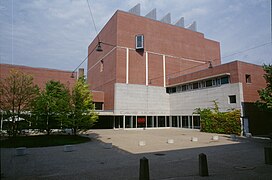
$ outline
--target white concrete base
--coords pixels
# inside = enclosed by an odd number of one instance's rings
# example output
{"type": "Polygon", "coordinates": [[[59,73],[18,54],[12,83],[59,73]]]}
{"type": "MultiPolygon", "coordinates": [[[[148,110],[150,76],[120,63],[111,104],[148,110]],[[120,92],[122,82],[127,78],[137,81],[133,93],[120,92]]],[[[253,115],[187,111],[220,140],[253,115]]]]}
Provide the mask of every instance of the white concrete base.
{"type": "Polygon", "coordinates": [[[16,156],[21,156],[26,155],[26,149],[28,148],[24,147],[18,147],[20,148],[16,148],[16,156]]]}
{"type": "Polygon", "coordinates": [[[139,146],[145,146],[146,144],[146,142],[144,141],[139,141],[139,146]]]}
{"type": "Polygon", "coordinates": [[[75,146],[73,145],[64,145],[64,152],[70,152],[75,151],[75,146]]]}
{"type": "Polygon", "coordinates": [[[172,139],[168,139],[167,142],[169,144],[173,144],[174,142],[174,140],[172,139]]]}
{"type": "Polygon", "coordinates": [[[193,142],[197,142],[198,140],[198,138],[196,137],[192,137],[191,140],[193,142]]]}
{"type": "Polygon", "coordinates": [[[218,141],[219,140],[219,136],[215,135],[216,136],[212,136],[212,140],[214,141],[218,141]]]}

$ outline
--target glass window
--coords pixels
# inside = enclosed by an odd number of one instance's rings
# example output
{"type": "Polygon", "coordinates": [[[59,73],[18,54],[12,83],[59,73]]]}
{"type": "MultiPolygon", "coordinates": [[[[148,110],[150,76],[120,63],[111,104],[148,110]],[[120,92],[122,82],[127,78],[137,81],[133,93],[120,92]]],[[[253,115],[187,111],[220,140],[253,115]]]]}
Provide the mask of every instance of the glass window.
{"type": "Polygon", "coordinates": [[[142,35],[136,35],[136,50],[139,49],[143,49],[144,47],[144,36],[142,35]]]}
{"type": "Polygon", "coordinates": [[[236,103],[236,95],[230,95],[229,98],[229,103],[236,103]]]}
{"type": "Polygon", "coordinates": [[[250,74],[246,74],[245,76],[246,80],[246,83],[251,83],[251,75],[250,74]]]}
{"type": "Polygon", "coordinates": [[[229,82],[229,77],[227,76],[223,77],[221,79],[221,84],[228,84],[229,82]]]}
{"type": "Polygon", "coordinates": [[[182,85],[182,91],[186,91],[187,90],[187,86],[186,85],[182,85]]]}
{"type": "Polygon", "coordinates": [[[207,80],[206,83],[206,87],[211,87],[212,85],[212,80],[207,80]]]}
{"type": "Polygon", "coordinates": [[[198,82],[194,83],[193,84],[193,89],[198,89],[199,87],[198,86],[198,82]]]}

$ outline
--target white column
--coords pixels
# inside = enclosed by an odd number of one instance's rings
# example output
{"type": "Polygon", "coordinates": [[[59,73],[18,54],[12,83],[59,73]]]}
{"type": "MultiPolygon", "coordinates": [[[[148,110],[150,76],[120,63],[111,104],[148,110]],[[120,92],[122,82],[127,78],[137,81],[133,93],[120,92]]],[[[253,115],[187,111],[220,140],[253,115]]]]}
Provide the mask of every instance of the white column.
{"type": "Polygon", "coordinates": [[[177,126],[179,129],[180,125],[180,116],[177,116],[177,126]]]}
{"type": "Polygon", "coordinates": [[[129,76],[129,50],[130,49],[126,48],[126,84],[128,84],[129,76]]]}
{"type": "Polygon", "coordinates": [[[158,116],[156,116],[156,127],[159,127],[158,122],[158,116]]]}
{"type": "Polygon", "coordinates": [[[172,116],[169,116],[169,127],[172,127],[172,116]]]}
{"type": "Polygon", "coordinates": [[[146,52],[146,86],[148,86],[148,52],[146,52]]]}
{"type": "Polygon", "coordinates": [[[165,116],[165,127],[167,127],[167,116],[165,116]]]}
{"type": "Polygon", "coordinates": [[[147,119],[148,119],[146,115],[145,124],[146,129],[148,127],[147,124],[148,124],[147,119]]]}
{"type": "Polygon", "coordinates": [[[154,127],[154,116],[152,116],[152,127],[154,127]]]}
{"type": "Polygon", "coordinates": [[[182,129],[182,116],[180,116],[180,126],[182,129]]]}
{"type": "Polygon", "coordinates": [[[164,83],[164,87],[166,87],[166,75],[165,62],[165,55],[163,55],[163,75],[164,83]]]}

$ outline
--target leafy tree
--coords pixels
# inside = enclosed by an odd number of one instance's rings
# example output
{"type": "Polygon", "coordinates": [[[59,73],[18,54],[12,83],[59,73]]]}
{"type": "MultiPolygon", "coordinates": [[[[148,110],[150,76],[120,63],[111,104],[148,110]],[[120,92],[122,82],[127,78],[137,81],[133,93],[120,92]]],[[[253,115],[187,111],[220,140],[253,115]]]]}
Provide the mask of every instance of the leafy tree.
{"type": "Polygon", "coordinates": [[[46,87],[45,88],[39,95],[35,100],[33,104],[33,112],[37,117],[37,118],[36,122],[34,122],[39,129],[45,130],[47,131],[47,135],[49,135],[52,129],[61,127],[62,122],[66,120],[67,119],[67,115],[69,111],[69,91],[67,87],[66,87],[58,81],[50,81],[46,83],[46,87]]]}
{"type": "Polygon", "coordinates": [[[18,121],[21,116],[21,113],[24,112],[29,111],[31,107],[30,105],[32,101],[36,96],[39,90],[37,86],[33,84],[33,78],[32,76],[16,70],[12,70],[11,69],[10,74],[7,78],[4,79],[0,79],[0,109],[3,115],[4,113],[6,118],[7,117],[11,118],[11,122],[9,127],[8,125],[8,130],[14,135],[12,136],[16,136],[18,131],[18,121]]]}
{"type": "Polygon", "coordinates": [[[77,80],[77,81],[72,91],[70,103],[70,115],[68,121],[66,121],[66,125],[67,127],[71,127],[73,130],[73,134],[76,135],[77,131],[80,130],[85,130],[91,128],[98,118],[97,113],[94,112],[95,107],[92,101],[92,95],[83,77],[82,77],[77,80]]]}
{"type": "Polygon", "coordinates": [[[265,75],[264,73],[264,77],[266,81],[267,85],[265,88],[258,91],[259,95],[261,100],[257,101],[257,105],[258,104],[260,108],[267,110],[272,111],[272,65],[270,64],[268,65],[263,65],[263,68],[266,73],[265,75]]]}

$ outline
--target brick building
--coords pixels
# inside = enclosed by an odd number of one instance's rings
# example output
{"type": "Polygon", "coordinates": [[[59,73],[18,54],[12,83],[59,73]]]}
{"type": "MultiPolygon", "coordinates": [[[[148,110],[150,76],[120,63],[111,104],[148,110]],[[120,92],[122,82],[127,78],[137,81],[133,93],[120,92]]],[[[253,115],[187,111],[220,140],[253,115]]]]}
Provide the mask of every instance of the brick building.
{"type": "MultiPolygon", "coordinates": [[[[33,79],[34,84],[38,85],[41,89],[45,88],[46,83],[51,80],[59,81],[68,87],[71,88],[73,87],[76,81],[76,78],[73,78],[71,77],[72,71],[66,71],[53,69],[43,68],[37,68],[26,66],[15,65],[7,64],[0,64],[0,75],[1,79],[4,79],[9,76],[9,74],[12,69],[17,70],[30,75],[34,78],[33,79]]],[[[77,76],[77,74],[75,71],[74,76],[77,76]]]]}
{"type": "Polygon", "coordinates": [[[184,18],[180,19],[175,25],[171,24],[171,18],[169,14],[160,21],[156,20],[156,12],[152,11],[144,17],[140,15],[140,10],[137,6],[128,12],[118,11],[114,14],[88,48],[89,55],[88,60],[87,79],[92,91],[99,97],[98,106],[101,113],[96,128],[139,128],[170,127],[199,128],[200,120],[199,116],[192,114],[196,108],[205,108],[213,106],[212,100],[218,101],[221,112],[233,108],[240,109],[245,132],[249,131],[249,117],[245,115],[245,103],[255,102],[258,98],[257,90],[266,86],[263,76],[264,72],[261,66],[237,61],[221,65],[219,42],[205,38],[203,33],[197,32],[195,22],[188,28],[184,27],[184,18]],[[94,51],[100,47],[104,51],[94,51]]]}

